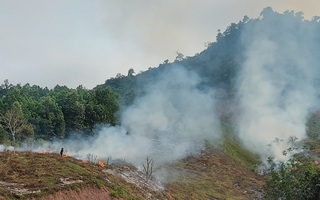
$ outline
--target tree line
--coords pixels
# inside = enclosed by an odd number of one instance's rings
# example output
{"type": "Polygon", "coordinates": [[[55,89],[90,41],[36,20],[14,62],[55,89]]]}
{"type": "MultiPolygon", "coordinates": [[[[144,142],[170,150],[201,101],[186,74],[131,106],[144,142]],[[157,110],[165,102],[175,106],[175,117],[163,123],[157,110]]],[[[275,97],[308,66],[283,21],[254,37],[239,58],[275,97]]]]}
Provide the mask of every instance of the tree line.
{"type": "Polygon", "coordinates": [[[56,85],[53,89],[43,88],[39,86],[27,84],[23,85],[19,84],[15,85],[11,84],[6,80],[0,86],[0,144],[6,143],[17,144],[27,139],[41,139],[46,140],[63,139],[69,137],[72,133],[79,134],[91,135],[93,130],[97,124],[106,124],[115,125],[117,122],[115,115],[119,108],[118,103],[118,95],[110,87],[106,88],[88,90],[82,86],[72,89],[65,86],[56,85]]]}

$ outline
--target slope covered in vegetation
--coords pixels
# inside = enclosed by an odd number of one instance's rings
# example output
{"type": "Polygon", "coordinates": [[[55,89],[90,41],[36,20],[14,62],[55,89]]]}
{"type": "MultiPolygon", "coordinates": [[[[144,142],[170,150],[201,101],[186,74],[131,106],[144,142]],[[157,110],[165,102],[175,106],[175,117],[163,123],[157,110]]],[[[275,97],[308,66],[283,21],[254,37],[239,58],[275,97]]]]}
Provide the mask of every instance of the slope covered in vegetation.
{"type": "MultiPolygon", "coordinates": [[[[114,164],[103,166],[102,167],[95,163],[86,162],[69,157],[63,157],[54,153],[17,152],[11,151],[0,152],[0,199],[22,199],[26,198],[55,199],[62,199],[66,198],[79,199],[115,199],[119,198],[128,199],[235,199],[261,199],[263,195],[264,177],[257,174],[228,155],[228,148],[224,147],[214,148],[209,143],[206,148],[198,156],[190,156],[177,163],[156,169],[156,173],[162,171],[167,175],[162,176],[168,179],[160,186],[155,186],[153,182],[145,182],[141,173],[130,164],[114,164]]],[[[228,139],[223,146],[227,146],[236,141],[228,139]]],[[[244,150],[240,148],[236,151],[242,155],[244,150]]],[[[239,156],[238,159],[243,160],[239,156]]]]}
{"type": "Polygon", "coordinates": [[[303,195],[312,190],[317,195],[319,179],[320,169],[314,163],[319,157],[320,120],[318,103],[320,94],[317,88],[320,82],[318,49],[320,40],[319,18],[304,20],[301,13],[287,12],[280,14],[267,7],[258,19],[243,18],[238,24],[232,23],[224,32],[218,31],[216,42],[209,44],[203,52],[191,57],[184,57],[180,52],[174,62],[165,61],[157,67],[135,75],[134,70],[130,69],[127,76],[118,75],[90,91],[80,86],[74,90],[61,85],[51,89],[27,85],[13,85],[6,81],[0,86],[0,149],[12,145],[16,147],[35,143],[41,145],[48,141],[63,141],[68,138],[69,146],[75,152],[85,149],[86,154],[89,149],[105,157],[117,155],[116,159],[128,159],[136,165],[110,165],[102,168],[93,163],[86,163],[70,157],[63,158],[53,153],[42,153],[3,151],[0,155],[0,194],[2,198],[47,197],[66,191],[71,195],[74,190],[81,192],[90,189],[101,192],[106,198],[147,199],[262,199],[264,192],[264,177],[257,174],[258,167],[262,162],[268,169],[263,172],[271,173],[267,182],[267,198],[291,199],[299,197],[291,188],[303,195]],[[150,154],[155,156],[154,160],[159,163],[154,174],[164,185],[143,179],[143,170],[138,170],[141,159],[150,154]],[[311,152],[294,145],[298,139],[303,144],[308,136],[307,145],[311,152]],[[282,161],[282,153],[292,156],[293,161],[288,164],[282,161]],[[292,155],[287,153],[288,146],[292,155]],[[308,152],[301,156],[300,152],[308,152]]]}
{"type": "Polygon", "coordinates": [[[0,198],[7,199],[41,198],[45,199],[49,196],[54,197],[57,193],[61,196],[53,199],[63,199],[63,193],[75,195],[70,197],[64,195],[64,198],[72,198],[77,199],[77,193],[81,193],[81,191],[89,191],[88,193],[83,193],[82,199],[110,199],[114,198],[135,199],[144,199],[145,197],[143,192],[137,189],[135,185],[127,182],[120,178],[102,171],[108,169],[104,166],[102,167],[94,163],[80,161],[70,157],[62,157],[58,154],[52,153],[17,152],[6,151],[0,153],[0,198]],[[96,191],[96,194],[90,193],[91,191],[96,191]]]}

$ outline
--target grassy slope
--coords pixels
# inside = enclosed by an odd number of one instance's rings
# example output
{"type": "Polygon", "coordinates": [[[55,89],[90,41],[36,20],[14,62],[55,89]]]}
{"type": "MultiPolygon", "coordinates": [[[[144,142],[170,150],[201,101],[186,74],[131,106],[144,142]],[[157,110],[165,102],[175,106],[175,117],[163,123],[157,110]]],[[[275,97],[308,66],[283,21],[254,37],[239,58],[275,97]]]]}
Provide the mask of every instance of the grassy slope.
{"type": "Polygon", "coordinates": [[[126,199],[144,199],[142,193],[136,189],[134,185],[129,184],[118,178],[104,173],[101,167],[91,163],[84,163],[71,157],[61,158],[58,154],[48,153],[44,154],[28,152],[0,152],[0,184],[0,198],[13,199],[19,199],[27,197],[38,197],[48,195],[61,190],[78,189],[84,187],[96,187],[98,188],[107,187],[113,197],[122,197],[126,199]],[[36,191],[40,190],[40,193],[18,195],[17,192],[10,192],[13,188],[26,189],[29,191],[36,191]],[[68,178],[68,180],[80,180],[83,182],[71,184],[63,184],[60,178],[68,178]]]}
{"type": "Polygon", "coordinates": [[[262,189],[264,185],[264,181],[263,178],[230,157],[221,151],[210,147],[208,147],[205,151],[201,153],[200,157],[189,157],[180,162],[174,167],[177,172],[173,179],[168,182],[166,189],[167,191],[173,199],[240,199],[249,199],[258,198],[262,193],[262,189]]]}
{"type": "MultiPolygon", "coordinates": [[[[233,128],[223,124],[224,139],[221,145],[217,145],[208,143],[207,148],[200,153],[197,157],[191,156],[169,167],[170,169],[165,171],[170,173],[164,192],[160,194],[154,194],[154,196],[160,199],[248,199],[258,198],[261,195],[264,181],[262,177],[253,172],[255,167],[259,164],[258,158],[247,151],[242,147],[234,136],[233,128]]],[[[43,196],[54,193],[61,190],[76,189],[87,187],[107,188],[114,197],[121,197],[125,199],[145,199],[143,192],[134,185],[126,182],[122,179],[103,172],[101,167],[91,163],[84,163],[71,157],[61,158],[58,154],[48,153],[44,154],[28,152],[0,152],[0,195],[8,199],[16,199],[26,197],[36,197],[43,196]],[[36,191],[40,189],[41,193],[17,195],[9,191],[7,186],[1,185],[1,181],[7,183],[15,183],[19,187],[27,189],[30,191],[36,191]],[[84,182],[67,185],[62,184],[61,178],[67,178],[70,180],[80,180],[84,182]]]]}
{"type": "Polygon", "coordinates": [[[254,172],[259,164],[259,158],[243,148],[235,136],[234,129],[229,123],[222,123],[222,129],[224,138],[222,142],[208,144],[206,149],[201,153],[199,157],[189,157],[181,161],[174,167],[177,173],[175,173],[166,188],[167,191],[173,199],[226,199],[230,200],[251,199],[259,199],[263,193],[264,181],[264,177],[261,176],[254,172]]]}
{"type": "MultiPolygon", "coordinates": [[[[4,186],[0,186],[0,195],[8,199],[17,199],[27,197],[36,197],[43,196],[54,193],[61,190],[75,189],[87,187],[107,188],[114,196],[126,199],[144,199],[143,193],[133,185],[128,183],[123,180],[103,172],[101,167],[90,163],[84,163],[71,157],[61,158],[58,154],[48,153],[44,154],[28,152],[0,152],[0,181],[8,183],[14,183],[31,191],[36,191],[40,189],[41,193],[19,195],[12,193],[4,186]],[[67,185],[61,184],[61,178],[69,178],[69,180],[81,180],[84,182],[67,185]],[[113,183],[106,182],[106,178],[113,183]]],[[[242,199],[249,199],[262,189],[263,183],[262,177],[257,175],[247,168],[224,153],[222,150],[218,150],[210,145],[197,157],[189,157],[170,167],[170,172],[178,172],[169,180],[165,190],[166,195],[158,194],[159,199],[242,199]]],[[[233,142],[229,139],[227,139],[227,145],[233,142]]],[[[237,152],[241,152],[239,148],[237,152]]]]}

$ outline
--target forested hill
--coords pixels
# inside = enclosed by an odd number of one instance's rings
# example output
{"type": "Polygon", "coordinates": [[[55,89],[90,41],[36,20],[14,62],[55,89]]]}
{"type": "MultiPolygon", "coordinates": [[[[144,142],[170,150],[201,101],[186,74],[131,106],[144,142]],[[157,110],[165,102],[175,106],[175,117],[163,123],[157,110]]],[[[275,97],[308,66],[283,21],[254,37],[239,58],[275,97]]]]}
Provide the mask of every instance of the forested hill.
{"type": "Polygon", "coordinates": [[[54,89],[42,88],[39,86],[26,84],[22,85],[18,84],[14,85],[5,80],[0,86],[0,148],[5,144],[17,145],[26,141],[63,139],[69,136],[73,133],[88,135],[92,135],[92,131],[97,124],[109,124],[114,125],[116,122],[115,114],[118,109],[118,96],[111,88],[107,88],[99,90],[90,90],[86,89],[81,86],[75,89],[57,85],[54,89]]]}
{"type": "MultiPolygon", "coordinates": [[[[195,72],[200,76],[202,86],[208,86],[217,89],[221,92],[222,98],[227,98],[234,95],[234,88],[236,83],[237,75],[243,63],[246,59],[246,54],[247,46],[253,43],[251,37],[261,30],[262,32],[266,32],[266,37],[285,37],[294,31],[295,26],[299,32],[304,29],[308,30],[308,25],[314,23],[320,24],[317,16],[310,20],[305,20],[302,13],[296,13],[292,11],[287,11],[282,14],[275,12],[270,8],[265,8],[261,13],[259,18],[255,19],[249,19],[246,15],[242,20],[237,23],[231,23],[223,33],[220,29],[216,36],[216,41],[208,44],[206,49],[199,53],[191,57],[187,57],[178,52],[175,61],[171,62],[167,60],[162,63],[158,67],[150,68],[146,71],[133,75],[133,69],[130,69],[127,76],[118,74],[116,77],[106,80],[104,84],[98,85],[97,88],[104,88],[109,86],[113,88],[121,94],[122,100],[125,105],[130,105],[134,97],[143,93],[143,87],[154,80],[156,76],[166,69],[175,67],[179,65],[195,72]],[[281,24],[288,24],[288,28],[281,27],[281,24]]],[[[320,29],[312,30],[320,35],[320,29]]]]}
{"type": "Polygon", "coordinates": [[[155,68],[150,67],[148,70],[135,75],[133,75],[133,69],[130,69],[127,76],[118,74],[116,77],[106,80],[104,84],[98,85],[97,88],[111,87],[120,93],[123,98],[123,102],[127,105],[131,104],[134,97],[135,96],[143,93],[143,86],[153,81],[161,73],[168,68],[172,68],[178,66],[182,66],[187,69],[192,70],[198,73],[202,80],[202,84],[210,86],[222,88],[230,91],[234,80],[234,76],[237,70],[240,66],[240,63],[243,58],[242,52],[243,47],[240,39],[243,27],[248,23],[249,19],[246,17],[237,24],[233,23],[222,33],[219,29],[216,38],[217,42],[209,43],[205,50],[191,57],[187,57],[178,52],[175,61],[171,62],[167,60],[155,68]]]}

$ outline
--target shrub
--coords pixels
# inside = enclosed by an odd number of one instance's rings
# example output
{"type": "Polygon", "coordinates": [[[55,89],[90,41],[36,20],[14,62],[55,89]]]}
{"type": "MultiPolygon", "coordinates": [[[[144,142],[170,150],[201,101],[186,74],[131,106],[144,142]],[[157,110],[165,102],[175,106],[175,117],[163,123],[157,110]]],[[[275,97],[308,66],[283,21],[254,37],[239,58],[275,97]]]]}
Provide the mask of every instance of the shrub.
{"type": "Polygon", "coordinates": [[[303,156],[303,158],[292,158],[287,162],[283,162],[279,164],[275,169],[271,169],[271,173],[267,181],[266,186],[266,199],[279,199],[283,200],[320,199],[320,167],[318,161],[314,161],[310,158],[303,156]]]}

